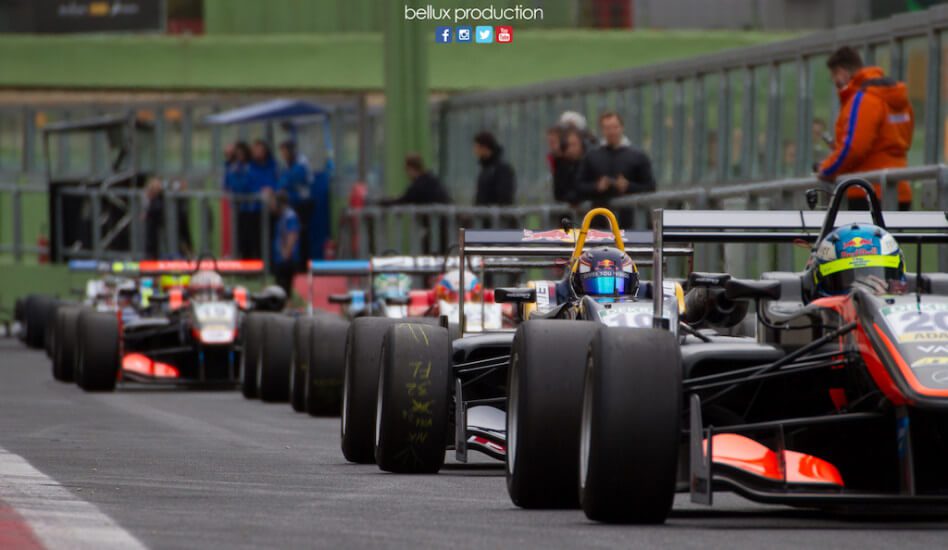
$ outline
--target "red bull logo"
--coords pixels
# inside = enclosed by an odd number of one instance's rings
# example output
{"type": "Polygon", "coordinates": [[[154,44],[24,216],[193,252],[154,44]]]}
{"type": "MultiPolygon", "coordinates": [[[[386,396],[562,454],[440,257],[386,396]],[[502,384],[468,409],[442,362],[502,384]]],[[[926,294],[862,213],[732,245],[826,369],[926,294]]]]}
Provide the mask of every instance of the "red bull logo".
{"type": "Polygon", "coordinates": [[[857,236],[842,244],[843,249],[840,255],[842,257],[848,257],[868,255],[874,255],[878,254],[878,248],[873,244],[873,240],[857,236]]]}
{"type": "Polygon", "coordinates": [[[603,259],[598,262],[597,269],[614,269],[616,265],[614,261],[610,259],[603,259]]]}

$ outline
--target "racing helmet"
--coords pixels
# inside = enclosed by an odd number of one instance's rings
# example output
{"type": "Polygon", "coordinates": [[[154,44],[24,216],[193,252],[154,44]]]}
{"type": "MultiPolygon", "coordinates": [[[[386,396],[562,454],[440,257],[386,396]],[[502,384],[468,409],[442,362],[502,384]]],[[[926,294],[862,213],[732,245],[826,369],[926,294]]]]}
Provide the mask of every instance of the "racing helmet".
{"type": "Polygon", "coordinates": [[[599,247],[585,251],[580,257],[577,269],[571,276],[573,288],[578,295],[586,295],[597,297],[633,296],[637,293],[639,285],[639,278],[637,268],[628,254],[614,247],[599,247]]]}
{"type": "Polygon", "coordinates": [[[906,282],[903,255],[895,238],[883,228],[870,224],[853,224],[834,229],[817,247],[810,264],[812,283],[811,298],[839,295],[848,293],[855,283],[865,284],[879,294],[902,293],[906,290],[906,282]]]}
{"type": "MultiPolygon", "coordinates": [[[[434,294],[437,299],[452,302],[459,302],[460,276],[460,271],[456,270],[442,274],[434,286],[434,294]]],[[[464,287],[465,297],[477,298],[481,293],[482,288],[479,279],[471,271],[465,271],[464,278],[464,287]]]]}
{"type": "Polygon", "coordinates": [[[373,280],[373,290],[374,298],[378,299],[397,298],[406,297],[411,289],[412,283],[411,277],[407,274],[403,273],[383,273],[375,276],[373,280]]]}
{"type": "Polygon", "coordinates": [[[202,301],[208,301],[216,299],[224,288],[224,284],[223,279],[220,274],[214,271],[206,270],[201,270],[191,276],[188,286],[188,295],[191,300],[202,301]]]}

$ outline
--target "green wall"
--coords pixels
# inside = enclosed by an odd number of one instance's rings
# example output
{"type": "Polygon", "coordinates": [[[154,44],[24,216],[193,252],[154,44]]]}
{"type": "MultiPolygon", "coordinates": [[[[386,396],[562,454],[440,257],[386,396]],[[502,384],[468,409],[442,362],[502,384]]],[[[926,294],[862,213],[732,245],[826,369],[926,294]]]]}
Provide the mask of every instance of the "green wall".
{"type": "MultiPolygon", "coordinates": [[[[383,80],[382,33],[350,33],[342,34],[182,37],[128,35],[72,36],[0,35],[0,87],[50,87],[70,89],[253,90],[382,90],[383,80]]],[[[433,32],[421,38],[429,52],[430,88],[449,91],[501,87],[597,73],[703,54],[787,38],[791,35],[774,33],[693,31],[647,31],[537,30],[516,32],[513,45],[435,44],[433,32]]]]}

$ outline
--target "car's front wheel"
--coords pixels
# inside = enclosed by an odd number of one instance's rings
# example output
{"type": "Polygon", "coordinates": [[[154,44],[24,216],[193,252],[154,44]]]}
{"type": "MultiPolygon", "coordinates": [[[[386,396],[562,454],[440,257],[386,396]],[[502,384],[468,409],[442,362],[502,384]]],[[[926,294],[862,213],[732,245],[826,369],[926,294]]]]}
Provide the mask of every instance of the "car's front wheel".
{"type": "Polygon", "coordinates": [[[652,524],[663,523],[669,514],[675,494],[678,454],[681,439],[682,365],[677,339],[670,332],[656,329],[602,328],[592,341],[586,364],[580,440],[580,497],[583,510],[588,518],[601,522],[652,524]]]}

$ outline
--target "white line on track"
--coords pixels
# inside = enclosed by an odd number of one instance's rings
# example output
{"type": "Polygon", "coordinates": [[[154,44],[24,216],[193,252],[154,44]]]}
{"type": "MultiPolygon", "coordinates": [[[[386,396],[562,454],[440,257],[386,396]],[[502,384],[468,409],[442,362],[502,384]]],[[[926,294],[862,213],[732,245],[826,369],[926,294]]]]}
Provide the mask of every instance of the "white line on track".
{"type": "Polygon", "coordinates": [[[78,498],[58,483],[35,468],[20,456],[0,448],[0,499],[21,515],[45,547],[52,549],[97,549],[107,550],[112,549],[135,550],[145,548],[143,544],[122,528],[92,504],[78,498]]]}

